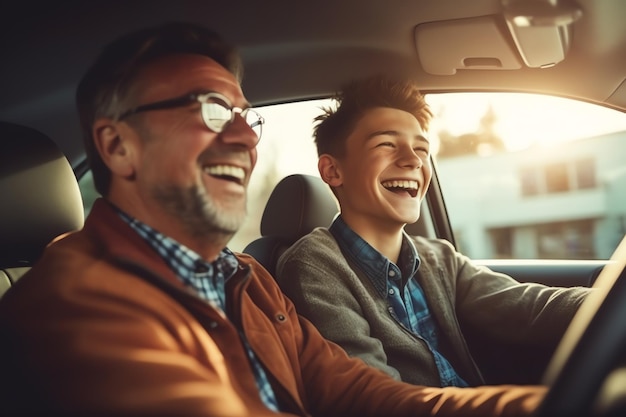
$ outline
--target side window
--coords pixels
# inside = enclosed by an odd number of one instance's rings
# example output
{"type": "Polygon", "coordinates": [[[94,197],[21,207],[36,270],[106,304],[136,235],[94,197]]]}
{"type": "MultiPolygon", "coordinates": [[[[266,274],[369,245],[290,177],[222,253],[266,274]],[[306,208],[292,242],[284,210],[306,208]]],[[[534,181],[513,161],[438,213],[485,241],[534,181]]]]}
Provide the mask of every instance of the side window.
{"type": "Polygon", "coordinates": [[[526,94],[455,93],[426,96],[436,115],[430,132],[436,145],[433,154],[453,231],[460,251],[475,259],[503,258],[576,259],[608,259],[626,231],[626,172],[624,160],[626,153],[626,114],[598,106],[566,99],[526,94]]]}
{"type": "Polygon", "coordinates": [[[259,113],[263,115],[266,121],[261,139],[257,147],[258,155],[257,162],[253,172],[248,190],[248,214],[244,223],[228,245],[233,250],[242,251],[248,243],[260,236],[260,224],[264,208],[275,185],[285,176],[296,173],[320,176],[317,169],[317,153],[313,138],[313,119],[322,113],[321,108],[329,105],[330,100],[312,100],[307,101],[267,106],[258,108],[259,113]]]}

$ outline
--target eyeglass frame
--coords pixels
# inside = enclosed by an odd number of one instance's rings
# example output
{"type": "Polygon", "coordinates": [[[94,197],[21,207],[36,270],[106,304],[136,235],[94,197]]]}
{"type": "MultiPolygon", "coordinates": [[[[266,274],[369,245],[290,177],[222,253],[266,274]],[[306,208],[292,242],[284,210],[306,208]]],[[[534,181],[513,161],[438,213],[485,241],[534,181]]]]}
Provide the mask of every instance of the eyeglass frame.
{"type": "Polygon", "coordinates": [[[259,126],[259,133],[257,136],[257,142],[261,139],[262,127],[266,120],[255,110],[250,107],[244,108],[232,106],[229,99],[220,93],[214,92],[203,92],[201,93],[190,93],[174,98],[151,103],[148,103],[126,111],[116,118],[120,121],[132,115],[147,111],[171,109],[186,106],[198,101],[201,105],[211,104],[215,104],[224,108],[230,112],[230,120],[226,121],[220,128],[212,127],[207,122],[201,109],[201,116],[204,123],[208,129],[216,133],[220,133],[224,131],[226,127],[234,122],[235,114],[240,114],[244,120],[247,113],[251,111],[258,116],[258,120],[253,124],[246,123],[254,132],[254,127],[259,126]],[[208,101],[209,98],[216,98],[225,103],[225,106],[218,103],[208,101]]]}

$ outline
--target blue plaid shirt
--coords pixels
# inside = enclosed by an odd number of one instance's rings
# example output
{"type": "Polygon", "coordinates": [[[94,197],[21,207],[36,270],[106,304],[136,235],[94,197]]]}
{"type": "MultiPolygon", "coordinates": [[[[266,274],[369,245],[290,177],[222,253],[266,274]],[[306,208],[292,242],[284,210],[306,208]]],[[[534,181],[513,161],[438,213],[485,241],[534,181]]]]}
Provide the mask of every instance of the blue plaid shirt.
{"type": "Polygon", "coordinates": [[[418,270],[420,261],[416,249],[411,241],[404,235],[398,265],[393,263],[370,245],[356,233],[338,216],[330,227],[331,232],[342,249],[351,257],[353,262],[362,270],[380,292],[386,294],[390,307],[390,311],[400,324],[417,337],[423,340],[431,351],[440,376],[441,386],[457,386],[464,387],[469,386],[456,372],[449,362],[438,350],[438,342],[437,327],[428,307],[424,293],[417,280],[413,279],[418,270]]]}
{"type": "MultiPolygon", "coordinates": [[[[182,282],[188,287],[194,290],[196,294],[214,307],[224,312],[226,311],[225,286],[226,281],[234,275],[237,270],[239,264],[235,255],[227,248],[221,251],[217,259],[211,263],[202,259],[198,254],[137,220],[118,209],[119,216],[127,223],[151,246],[155,249],[182,282]]],[[[261,399],[268,408],[274,411],[279,411],[277,400],[264,370],[248,343],[244,334],[240,332],[241,339],[244,345],[254,372],[261,399]]]]}

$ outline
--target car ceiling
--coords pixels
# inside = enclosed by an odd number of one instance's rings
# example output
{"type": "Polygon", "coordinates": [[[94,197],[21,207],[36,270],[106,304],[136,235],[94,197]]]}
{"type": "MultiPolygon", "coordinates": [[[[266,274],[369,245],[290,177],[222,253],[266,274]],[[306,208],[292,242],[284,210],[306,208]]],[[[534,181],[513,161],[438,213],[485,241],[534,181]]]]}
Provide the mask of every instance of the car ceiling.
{"type": "MultiPolygon", "coordinates": [[[[583,14],[571,25],[564,59],[549,68],[531,68],[526,65],[504,21],[505,3],[516,0],[341,0],[321,0],[310,2],[287,0],[257,1],[194,1],[137,0],[133,1],[58,1],[42,2],[24,1],[12,6],[4,5],[0,25],[2,93],[0,97],[0,120],[22,124],[38,129],[54,139],[76,167],[84,158],[74,103],[74,92],[79,79],[104,45],[114,38],[131,30],[164,21],[181,20],[207,24],[240,49],[245,65],[244,92],[254,106],[326,96],[347,80],[381,71],[406,74],[415,78],[426,92],[451,91],[488,91],[505,90],[537,92],[574,97],[626,111],[626,2],[619,0],[580,0],[563,6],[576,6],[583,14]],[[510,59],[518,69],[483,66],[492,53],[503,60],[510,59]],[[480,57],[477,66],[453,68],[464,57],[480,57]],[[481,21],[493,23],[486,26],[481,21]]],[[[525,52],[552,52],[534,37],[525,52]]]]}

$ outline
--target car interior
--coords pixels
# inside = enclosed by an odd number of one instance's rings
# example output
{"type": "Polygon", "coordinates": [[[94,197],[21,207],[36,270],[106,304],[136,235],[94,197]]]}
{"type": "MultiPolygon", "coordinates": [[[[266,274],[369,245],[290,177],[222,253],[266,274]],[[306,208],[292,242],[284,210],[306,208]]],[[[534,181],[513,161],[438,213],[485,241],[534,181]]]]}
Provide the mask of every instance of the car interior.
{"type": "MultiPolygon", "coordinates": [[[[28,270],[51,241],[82,226],[91,197],[80,184],[89,174],[74,102],[75,88],[85,70],[106,43],[129,30],[176,19],[206,24],[238,47],[246,67],[242,86],[247,98],[262,114],[264,107],[328,98],[346,81],[382,72],[412,77],[420,83],[425,94],[488,92],[508,92],[550,95],[593,104],[626,115],[626,2],[618,0],[464,0],[330,1],[215,2],[204,0],[163,1],[110,1],[99,2],[59,1],[42,3],[26,1],[6,7],[0,26],[3,56],[0,108],[0,208],[0,298],[28,270]]],[[[476,342],[471,349],[489,383],[545,383],[551,388],[539,415],[543,417],[581,412],[605,416],[623,415],[626,410],[626,276],[626,242],[619,239],[610,257],[577,259],[478,258],[475,262],[523,281],[559,286],[599,287],[598,296],[583,306],[556,351],[542,351],[529,345],[492,348],[490,341],[476,342]]],[[[278,257],[298,239],[319,226],[329,226],[339,210],[335,198],[319,177],[302,171],[263,180],[268,195],[259,200],[258,233],[245,241],[241,250],[254,256],[273,275],[278,257]]],[[[419,220],[405,229],[410,234],[460,241],[449,215],[446,187],[437,171],[444,164],[434,163],[434,174],[419,220]]],[[[622,228],[613,230],[622,239],[626,232],[626,217],[621,217],[622,228]]],[[[614,151],[616,160],[624,162],[626,146],[614,151]]],[[[606,207],[626,207],[622,196],[606,207]]],[[[575,119],[570,123],[583,125],[591,121],[575,119]]],[[[467,340],[480,338],[468,332],[467,340]]]]}

